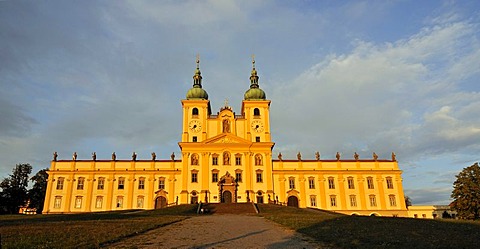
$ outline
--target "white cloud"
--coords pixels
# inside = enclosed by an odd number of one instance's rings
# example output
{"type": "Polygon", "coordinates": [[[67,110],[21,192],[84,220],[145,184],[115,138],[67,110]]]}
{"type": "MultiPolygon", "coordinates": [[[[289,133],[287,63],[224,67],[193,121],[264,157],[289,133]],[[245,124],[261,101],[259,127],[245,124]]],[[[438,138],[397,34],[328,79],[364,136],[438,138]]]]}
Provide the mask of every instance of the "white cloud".
{"type": "MultiPolygon", "coordinates": [[[[475,26],[466,22],[457,22],[425,28],[408,39],[386,44],[377,44],[370,42],[357,41],[356,46],[350,53],[339,55],[331,55],[309,69],[292,82],[275,89],[272,99],[280,100],[274,103],[273,119],[279,130],[287,130],[291,132],[282,135],[283,139],[294,142],[297,146],[289,146],[297,149],[310,150],[317,147],[333,157],[335,150],[344,149],[347,154],[351,154],[355,151],[364,151],[364,155],[371,156],[371,150],[376,150],[388,157],[388,151],[394,150],[411,159],[434,152],[459,151],[476,143],[479,139],[480,109],[471,107],[480,101],[479,92],[467,93],[459,88],[458,70],[449,70],[453,68],[463,68],[463,75],[476,74],[480,67],[460,67],[475,56],[480,43],[472,37],[476,31],[475,26]],[[279,112],[287,112],[289,116],[282,116],[279,112]],[[445,143],[452,145],[444,151],[445,143]],[[468,102],[461,97],[468,97],[468,102]],[[465,58],[458,55],[467,55],[465,58]]],[[[287,151],[292,155],[296,151],[287,151]]]]}

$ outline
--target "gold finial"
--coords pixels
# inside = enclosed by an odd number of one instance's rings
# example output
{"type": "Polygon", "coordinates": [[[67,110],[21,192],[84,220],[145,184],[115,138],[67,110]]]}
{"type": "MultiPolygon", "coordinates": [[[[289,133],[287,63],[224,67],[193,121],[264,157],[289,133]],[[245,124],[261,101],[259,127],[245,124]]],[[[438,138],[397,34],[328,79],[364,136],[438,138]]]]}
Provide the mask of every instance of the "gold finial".
{"type": "Polygon", "coordinates": [[[255,69],[255,56],[256,55],[252,54],[252,61],[253,69],[255,69]]]}
{"type": "Polygon", "coordinates": [[[196,59],[197,69],[199,69],[200,56],[197,52],[196,59]]]}

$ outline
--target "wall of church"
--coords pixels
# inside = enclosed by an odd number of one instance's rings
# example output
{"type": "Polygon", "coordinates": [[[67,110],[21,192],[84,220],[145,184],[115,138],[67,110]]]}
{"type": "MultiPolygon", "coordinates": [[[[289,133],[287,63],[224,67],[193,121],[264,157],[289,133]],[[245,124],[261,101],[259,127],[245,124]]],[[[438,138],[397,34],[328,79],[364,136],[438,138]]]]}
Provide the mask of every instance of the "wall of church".
{"type": "Polygon", "coordinates": [[[328,161],[322,160],[309,160],[305,161],[295,160],[274,160],[273,165],[273,174],[276,196],[279,202],[287,204],[292,196],[298,199],[298,206],[324,209],[347,214],[394,216],[406,216],[406,210],[402,185],[401,173],[396,162],[385,160],[381,161],[333,160],[328,161]]]}

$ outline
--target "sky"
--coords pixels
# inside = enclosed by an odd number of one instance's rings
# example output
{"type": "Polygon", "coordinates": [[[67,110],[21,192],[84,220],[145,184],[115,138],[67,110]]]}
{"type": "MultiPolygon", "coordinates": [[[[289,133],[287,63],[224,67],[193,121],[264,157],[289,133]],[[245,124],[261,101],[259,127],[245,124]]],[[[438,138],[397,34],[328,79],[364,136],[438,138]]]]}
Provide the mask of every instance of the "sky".
{"type": "Polygon", "coordinates": [[[391,152],[395,152],[401,169],[405,194],[416,204],[448,204],[456,173],[480,160],[480,2],[475,0],[453,1],[360,1],[269,1],[136,1],[73,1],[69,0],[19,1],[0,1],[0,179],[8,176],[17,163],[31,163],[34,172],[49,167],[53,152],[57,151],[60,159],[70,159],[75,151],[80,159],[89,159],[95,150],[98,159],[109,159],[115,150],[118,159],[130,159],[132,152],[136,151],[139,159],[150,159],[150,152],[156,152],[158,159],[167,159],[172,152],[179,154],[182,116],[181,100],[192,86],[196,54],[200,55],[203,88],[208,92],[213,112],[217,112],[226,100],[239,115],[243,95],[249,87],[252,54],[254,54],[261,87],[272,102],[270,114],[274,155],[282,153],[284,159],[295,158],[298,151],[304,159],[315,159],[314,152],[319,151],[323,159],[334,159],[337,151],[348,160],[356,151],[362,159],[370,159],[375,151],[380,158],[389,159],[391,152]]]}

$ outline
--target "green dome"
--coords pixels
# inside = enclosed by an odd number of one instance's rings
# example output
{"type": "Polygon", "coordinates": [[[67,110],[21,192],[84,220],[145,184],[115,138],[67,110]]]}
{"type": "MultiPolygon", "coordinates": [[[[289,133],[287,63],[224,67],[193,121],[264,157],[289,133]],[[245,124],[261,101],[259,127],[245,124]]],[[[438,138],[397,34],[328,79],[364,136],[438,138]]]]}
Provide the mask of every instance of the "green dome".
{"type": "Polygon", "coordinates": [[[189,89],[186,95],[186,98],[189,99],[203,99],[208,100],[208,95],[206,91],[197,85],[193,85],[195,86],[190,89],[189,89]]]}
{"type": "Polygon", "coordinates": [[[264,100],[266,99],[266,95],[264,91],[259,88],[250,88],[245,92],[244,97],[245,100],[264,100]]]}

